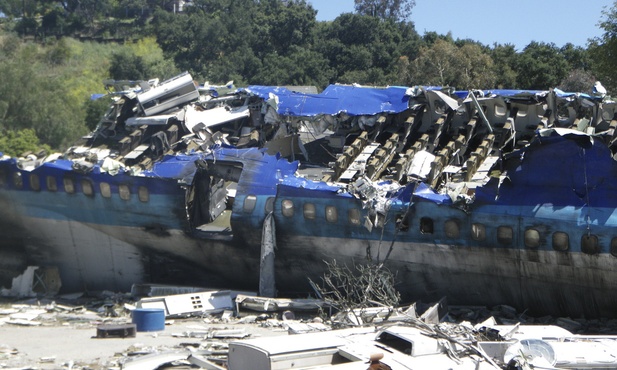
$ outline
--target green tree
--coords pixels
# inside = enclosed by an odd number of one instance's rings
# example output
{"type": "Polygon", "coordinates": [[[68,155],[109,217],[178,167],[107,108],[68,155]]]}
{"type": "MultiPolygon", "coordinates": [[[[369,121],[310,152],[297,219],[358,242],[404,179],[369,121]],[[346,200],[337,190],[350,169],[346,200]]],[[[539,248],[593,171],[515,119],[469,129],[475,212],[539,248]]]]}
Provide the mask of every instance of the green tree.
{"type": "Polygon", "coordinates": [[[144,65],[144,71],[143,78],[148,79],[158,77],[158,78],[167,79],[177,75],[182,71],[177,68],[172,60],[165,58],[162,50],[154,37],[144,37],[135,42],[128,42],[123,45],[128,49],[132,55],[140,59],[144,65]]]}
{"type": "Polygon", "coordinates": [[[110,70],[110,78],[118,80],[148,80],[149,73],[144,62],[143,58],[134,54],[130,49],[121,49],[120,51],[112,55],[110,70]]]}
{"type": "Polygon", "coordinates": [[[257,45],[255,52],[262,57],[272,52],[275,52],[281,55],[290,55],[290,47],[294,46],[309,47],[313,43],[316,24],[316,16],[317,12],[309,5],[304,0],[283,2],[279,0],[263,0],[259,2],[258,15],[254,22],[253,27],[258,33],[260,37],[252,41],[257,45]],[[267,28],[262,26],[267,24],[267,28]]]}
{"type": "Polygon", "coordinates": [[[97,126],[101,118],[109,108],[112,103],[111,99],[107,96],[96,99],[87,99],[84,104],[86,113],[85,120],[86,127],[92,132],[97,126]]]}
{"type": "Polygon", "coordinates": [[[460,72],[457,79],[454,80],[454,86],[466,89],[484,89],[494,87],[497,79],[492,58],[484,52],[483,48],[476,44],[468,43],[457,49],[457,68],[460,72]]]}
{"type": "Polygon", "coordinates": [[[49,36],[54,35],[59,36],[63,35],[65,30],[67,31],[69,30],[67,18],[65,14],[62,9],[58,8],[51,10],[45,14],[42,18],[41,26],[41,30],[45,35],[49,36]]]}
{"type": "Polygon", "coordinates": [[[413,84],[427,85],[450,86],[462,89],[490,88],[494,86],[496,79],[493,61],[489,55],[485,53],[482,47],[476,44],[464,43],[460,47],[451,42],[438,38],[431,46],[425,46],[421,48],[419,56],[410,65],[410,74],[413,84]]]}
{"type": "Polygon", "coordinates": [[[260,1],[248,0],[199,0],[194,3],[185,14],[172,14],[160,10],[156,12],[153,21],[153,28],[159,44],[167,57],[172,57],[181,69],[190,71],[195,77],[215,82],[225,82],[231,79],[257,84],[275,80],[289,85],[295,81],[323,80],[322,76],[327,69],[318,75],[301,77],[297,75],[304,69],[307,74],[313,64],[322,65],[323,58],[316,60],[317,54],[313,53],[314,32],[316,11],[303,0],[264,0],[260,1]],[[309,56],[308,64],[298,59],[297,51],[302,50],[301,56],[309,56]],[[287,76],[292,79],[284,83],[283,76],[287,76]],[[300,64],[294,65],[289,61],[296,61],[300,64]],[[275,73],[280,75],[273,79],[275,73]]]}
{"type": "Polygon", "coordinates": [[[565,79],[561,81],[557,87],[563,91],[574,92],[578,92],[591,93],[591,90],[596,80],[595,76],[591,72],[580,69],[576,69],[571,71],[565,79]]]}
{"type": "Polygon", "coordinates": [[[16,130],[18,131],[6,130],[0,134],[0,153],[13,157],[18,157],[28,152],[36,152],[42,149],[49,153],[51,152],[51,148],[47,145],[40,143],[40,142],[34,130],[30,129],[16,130]]]}
{"type": "Polygon", "coordinates": [[[430,47],[421,47],[419,55],[411,64],[411,75],[413,84],[424,85],[452,86],[457,72],[454,65],[454,60],[456,53],[456,46],[452,43],[439,39],[430,47]]]}
{"type": "Polygon", "coordinates": [[[0,0],[0,12],[4,13],[8,17],[16,18],[22,16],[24,11],[23,6],[23,0],[0,0]]]}
{"type": "Polygon", "coordinates": [[[415,5],[415,0],[354,0],[355,8],[356,12],[361,15],[366,15],[383,19],[390,19],[396,21],[403,21],[410,18],[412,9],[415,5]]]}
{"type": "Polygon", "coordinates": [[[452,36],[451,32],[449,32],[445,35],[439,34],[438,33],[433,31],[429,31],[424,34],[422,38],[423,46],[431,47],[433,44],[439,40],[446,41],[454,44],[454,40],[452,36]]]}
{"type": "Polygon", "coordinates": [[[259,84],[272,85],[300,85],[323,86],[327,85],[329,68],[326,61],[320,54],[294,46],[294,51],[287,56],[279,56],[275,54],[270,55],[264,58],[263,65],[259,72],[253,79],[259,84]]]}
{"type": "Polygon", "coordinates": [[[516,61],[515,68],[517,75],[517,87],[524,89],[536,89],[541,90],[557,86],[568,74],[570,70],[568,63],[565,57],[553,43],[540,43],[534,41],[525,47],[523,51],[518,57],[516,61]]]}
{"type": "Polygon", "coordinates": [[[505,89],[516,88],[517,74],[515,70],[516,61],[518,57],[515,46],[512,44],[495,44],[489,53],[494,63],[496,76],[495,87],[505,89]]]}
{"type": "Polygon", "coordinates": [[[608,8],[603,11],[603,17],[599,23],[600,28],[604,30],[602,36],[594,38],[590,43],[588,47],[588,51],[592,61],[593,61],[592,72],[602,83],[606,87],[608,91],[617,91],[617,1],[612,7],[608,8]]]}
{"type": "Polygon", "coordinates": [[[61,65],[68,62],[71,57],[71,52],[70,47],[66,38],[62,38],[54,44],[50,45],[46,52],[47,62],[51,65],[61,65]]]}
{"type": "Polygon", "coordinates": [[[405,22],[395,22],[391,20],[384,20],[369,16],[347,13],[337,17],[334,21],[321,24],[317,33],[317,38],[322,41],[316,44],[316,50],[325,56],[336,73],[330,82],[338,82],[368,84],[383,84],[402,83],[401,77],[398,71],[399,60],[403,56],[409,60],[415,58],[419,50],[420,38],[413,28],[413,24],[405,22]],[[384,76],[378,81],[374,79],[379,76],[384,76]],[[357,32],[360,28],[364,32],[357,32]]]}
{"type": "Polygon", "coordinates": [[[71,0],[63,1],[43,0],[42,3],[46,2],[47,3],[56,4],[62,7],[67,13],[76,15],[85,19],[88,23],[92,23],[97,18],[104,16],[110,12],[114,5],[113,0],[71,0]]]}
{"type": "Polygon", "coordinates": [[[9,51],[8,53],[0,52],[0,72],[4,77],[0,89],[0,130],[17,132],[26,129],[33,130],[39,141],[59,150],[65,148],[80,136],[88,132],[85,122],[85,113],[84,102],[91,93],[102,90],[102,80],[108,77],[109,60],[117,45],[84,43],[65,38],[54,44],[40,45],[30,42],[15,44],[12,37],[0,39],[0,49],[9,51]]]}
{"type": "Polygon", "coordinates": [[[589,70],[591,67],[591,60],[588,52],[586,49],[579,46],[575,46],[571,43],[566,44],[560,48],[559,52],[563,55],[569,66],[570,70],[589,70]]]}

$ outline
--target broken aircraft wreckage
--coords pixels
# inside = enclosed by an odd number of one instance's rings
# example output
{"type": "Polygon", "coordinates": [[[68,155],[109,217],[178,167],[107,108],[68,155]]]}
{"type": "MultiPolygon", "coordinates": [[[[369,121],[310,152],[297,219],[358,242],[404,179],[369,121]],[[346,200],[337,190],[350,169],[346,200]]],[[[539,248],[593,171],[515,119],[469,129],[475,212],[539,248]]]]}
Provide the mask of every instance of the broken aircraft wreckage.
{"type": "Polygon", "coordinates": [[[115,101],[96,129],[62,154],[4,158],[0,162],[0,201],[2,285],[28,265],[58,267],[64,291],[129,289],[131,284],[144,282],[225,285],[253,289],[261,282],[269,292],[310,292],[309,277],[317,282],[327,268],[326,261],[351,264],[369,260],[382,263],[395,273],[401,297],[431,301],[444,295],[454,304],[510,304],[534,313],[595,317],[617,316],[617,188],[615,103],[606,98],[554,89],[543,91],[455,91],[445,88],[415,87],[368,88],[333,84],[319,94],[297,93],[281,87],[256,86],[235,90],[195,85],[191,76],[186,73],[164,82],[110,83],[115,101]]]}

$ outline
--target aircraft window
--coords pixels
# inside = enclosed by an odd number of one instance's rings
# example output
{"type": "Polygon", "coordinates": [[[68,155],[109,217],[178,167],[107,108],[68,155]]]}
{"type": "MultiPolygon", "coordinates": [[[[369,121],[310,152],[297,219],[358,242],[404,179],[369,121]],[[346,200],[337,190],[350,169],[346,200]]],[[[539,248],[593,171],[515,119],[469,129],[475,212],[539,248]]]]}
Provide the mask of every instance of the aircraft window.
{"type": "Polygon", "coordinates": [[[563,232],[554,232],[552,237],[552,241],[553,249],[557,251],[565,251],[569,250],[569,236],[567,233],[563,232]]]}
{"type": "Polygon", "coordinates": [[[19,189],[23,188],[23,181],[22,174],[19,172],[15,172],[13,175],[13,184],[15,188],[19,189]]]}
{"type": "Polygon", "coordinates": [[[502,117],[506,115],[507,111],[507,107],[504,105],[499,104],[495,104],[494,108],[495,116],[500,116],[502,117]]]}
{"type": "Polygon", "coordinates": [[[94,194],[93,187],[92,183],[88,180],[85,179],[81,181],[81,185],[83,193],[88,196],[93,196],[94,194]]]}
{"type": "Polygon", "coordinates": [[[283,200],[281,204],[282,208],[282,214],[287,217],[292,217],[294,214],[294,208],[293,201],[286,199],[284,200],[283,200]]]}
{"type": "Polygon", "coordinates": [[[446,111],[446,106],[444,102],[440,100],[436,100],[433,102],[434,108],[435,106],[434,111],[439,115],[444,114],[446,111]]]}
{"type": "Polygon", "coordinates": [[[617,237],[613,238],[612,238],[611,242],[610,253],[615,257],[617,257],[617,237]]]}
{"type": "Polygon", "coordinates": [[[405,231],[405,232],[409,230],[409,227],[410,221],[408,216],[406,212],[405,214],[401,214],[397,216],[396,223],[397,228],[401,231],[405,231]]]}
{"type": "Polygon", "coordinates": [[[360,221],[361,215],[360,210],[356,208],[352,208],[348,210],[348,220],[350,224],[355,225],[360,225],[360,221]]]}
{"type": "Polygon", "coordinates": [[[389,333],[387,332],[382,332],[376,339],[377,342],[384,344],[398,351],[406,354],[411,355],[413,347],[413,345],[410,341],[389,333]]]}
{"type": "Polygon", "coordinates": [[[606,121],[610,122],[614,116],[617,112],[611,109],[608,109],[608,107],[603,107],[602,112],[602,118],[606,121]]]}
{"type": "Polygon", "coordinates": [[[499,226],[497,230],[497,240],[500,244],[504,245],[508,245],[512,243],[513,241],[513,231],[511,227],[505,226],[499,226]]]}
{"type": "Polygon", "coordinates": [[[243,211],[246,213],[252,213],[256,205],[256,203],[257,199],[255,195],[247,195],[244,200],[243,207],[243,211]]]}
{"type": "Polygon", "coordinates": [[[473,223],[471,229],[471,236],[473,240],[480,241],[484,241],[486,238],[486,230],[485,225],[478,223],[473,223]]]}
{"type": "Polygon", "coordinates": [[[528,115],[529,113],[529,111],[527,107],[526,106],[521,106],[517,112],[517,116],[520,117],[524,117],[528,115]]]}
{"type": "Polygon", "coordinates": [[[591,255],[597,254],[600,252],[600,248],[597,236],[591,234],[587,234],[582,236],[581,241],[581,248],[582,252],[591,255]]]}
{"type": "Polygon", "coordinates": [[[305,203],[303,206],[303,210],[304,218],[312,220],[315,219],[315,205],[312,203],[305,203]]]}
{"type": "Polygon", "coordinates": [[[275,197],[268,197],[265,204],[265,213],[268,214],[272,212],[273,212],[274,208],[275,197]]]}
{"type": "Polygon", "coordinates": [[[106,198],[110,198],[111,196],[111,189],[110,184],[105,182],[101,182],[99,185],[100,192],[102,196],[106,198]]]}
{"type": "Polygon", "coordinates": [[[139,186],[138,189],[138,197],[141,202],[148,202],[149,200],[149,192],[147,187],[145,186],[139,186]]]}
{"type": "Polygon", "coordinates": [[[39,177],[37,174],[30,174],[29,180],[30,182],[30,188],[35,191],[40,191],[41,187],[39,177]]]}
{"type": "Polygon", "coordinates": [[[48,191],[56,192],[58,189],[56,178],[57,177],[51,176],[47,176],[46,179],[46,187],[48,191]]]}
{"type": "Polygon", "coordinates": [[[69,194],[73,194],[75,191],[75,189],[73,179],[69,178],[63,178],[63,184],[65,192],[69,194]]]}
{"type": "Polygon", "coordinates": [[[243,211],[246,213],[252,213],[256,205],[256,203],[257,199],[255,195],[247,195],[244,201],[243,207],[243,211]]]}
{"type": "Polygon", "coordinates": [[[420,230],[422,234],[433,234],[434,230],[433,224],[433,220],[431,218],[423,217],[420,221],[420,230]]]}
{"type": "Polygon", "coordinates": [[[444,229],[445,231],[446,237],[452,239],[459,238],[460,234],[460,230],[459,228],[458,221],[453,219],[451,220],[447,220],[444,225],[444,229]]]}
{"type": "Polygon", "coordinates": [[[332,206],[326,206],[325,212],[326,220],[331,223],[336,223],[338,220],[338,212],[336,207],[332,206]]]}
{"type": "Polygon", "coordinates": [[[538,231],[538,230],[530,228],[525,231],[524,240],[525,246],[528,248],[532,248],[534,249],[539,247],[540,245],[540,235],[538,231]]]}
{"type": "Polygon", "coordinates": [[[125,184],[121,184],[118,189],[119,191],[120,198],[125,201],[130,199],[130,190],[129,186],[125,184]]]}

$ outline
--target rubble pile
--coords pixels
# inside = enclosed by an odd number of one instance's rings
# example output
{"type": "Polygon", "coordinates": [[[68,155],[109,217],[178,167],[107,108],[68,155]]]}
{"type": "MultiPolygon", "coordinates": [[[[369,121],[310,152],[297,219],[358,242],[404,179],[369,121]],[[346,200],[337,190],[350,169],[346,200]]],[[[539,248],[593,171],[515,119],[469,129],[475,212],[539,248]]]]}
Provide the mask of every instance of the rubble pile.
{"type": "MultiPolygon", "coordinates": [[[[73,332],[88,332],[91,343],[74,342],[75,346],[97,346],[119,341],[125,350],[108,352],[107,356],[86,361],[60,358],[60,354],[41,356],[35,359],[18,347],[11,344],[10,338],[0,338],[0,368],[17,368],[122,369],[140,369],[165,367],[220,369],[226,368],[230,342],[265,336],[282,336],[331,331],[335,327],[371,327],[375,329],[396,325],[411,326],[445,337],[490,340],[490,331],[477,330],[478,324],[490,321],[497,325],[556,325],[574,334],[598,334],[607,335],[617,333],[617,320],[599,319],[590,320],[561,317],[533,317],[506,305],[492,307],[446,306],[445,299],[431,306],[418,303],[409,306],[389,307],[385,316],[383,306],[373,310],[365,309],[352,315],[334,314],[328,318],[324,314],[323,308],[310,310],[300,304],[298,310],[289,309],[291,299],[262,298],[283,306],[279,311],[269,311],[267,305],[261,310],[249,310],[239,306],[214,313],[196,312],[166,316],[165,331],[139,333],[123,338],[98,339],[95,330],[103,325],[125,325],[131,322],[131,312],[141,305],[140,300],[127,293],[103,292],[97,295],[4,301],[0,306],[0,327],[20,327],[19,331],[27,332],[43,327],[53,330],[62,328],[68,337],[73,332]],[[368,325],[362,321],[368,315],[372,315],[368,325]]],[[[238,302],[247,301],[247,296],[240,295],[238,302]]],[[[253,304],[261,297],[253,297],[253,304]]]]}

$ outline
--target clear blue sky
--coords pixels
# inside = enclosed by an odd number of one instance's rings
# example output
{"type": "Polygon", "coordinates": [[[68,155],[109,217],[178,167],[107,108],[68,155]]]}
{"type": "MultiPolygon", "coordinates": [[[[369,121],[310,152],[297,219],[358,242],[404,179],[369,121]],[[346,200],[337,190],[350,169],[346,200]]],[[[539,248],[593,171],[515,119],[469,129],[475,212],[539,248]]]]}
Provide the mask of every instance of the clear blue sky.
{"type": "MultiPolygon", "coordinates": [[[[588,39],[602,35],[602,30],[596,25],[603,19],[602,10],[613,5],[613,0],[517,0],[513,1],[493,0],[416,0],[416,5],[412,11],[411,20],[414,24],[417,32],[423,36],[425,32],[434,31],[440,34],[451,32],[454,39],[471,39],[490,46],[494,43],[513,44],[520,50],[532,41],[553,43],[560,47],[569,42],[577,46],[586,46],[588,39]]],[[[332,20],[342,13],[354,11],[354,0],[308,0],[318,12],[317,21],[332,20]]]]}

